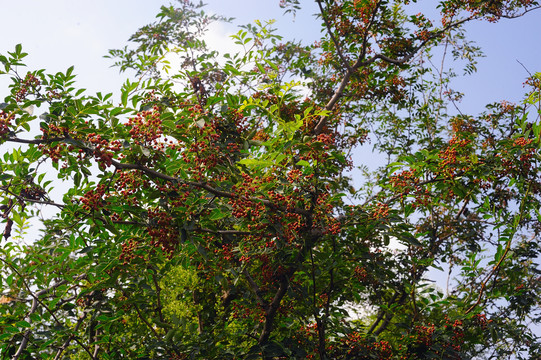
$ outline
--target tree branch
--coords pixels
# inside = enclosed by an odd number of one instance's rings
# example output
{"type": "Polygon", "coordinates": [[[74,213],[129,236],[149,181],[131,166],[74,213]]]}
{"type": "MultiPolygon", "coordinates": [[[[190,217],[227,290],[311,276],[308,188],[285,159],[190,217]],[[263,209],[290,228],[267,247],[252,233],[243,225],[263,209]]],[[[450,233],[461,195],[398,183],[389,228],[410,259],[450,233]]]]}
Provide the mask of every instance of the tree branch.
{"type": "Polygon", "coordinates": [[[255,295],[258,300],[263,308],[266,310],[270,307],[269,306],[268,302],[264,299],[263,294],[263,293],[259,287],[255,282],[251,276],[245,268],[242,272],[255,295]]]}
{"type": "MultiPolygon", "coordinates": [[[[506,258],[511,248],[511,244],[513,239],[513,234],[517,231],[515,226],[514,232],[510,235],[505,248],[498,262],[493,267],[482,282],[478,297],[474,304],[471,305],[465,312],[465,314],[469,314],[475,307],[481,303],[482,297],[486,288],[488,282],[492,277],[492,276],[498,272],[503,262],[506,258]]],[[[528,198],[531,187],[531,183],[529,183],[525,194],[522,199],[519,211],[518,220],[519,221],[515,221],[515,224],[519,224],[523,216],[526,199],[528,198]]]]}
{"type": "Polygon", "coordinates": [[[317,3],[320,10],[320,13],[325,25],[327,29],[327,32],[335,46],[337,52],[342,62],[346,68],[346,69],[351,70],[351,66],[348,61],[343,54],[341,47],[339,43],[334,35],[329,22],[325,14],[325,12],[321,3],[321,0],[316,0],[317,3]]]}
{"type": "MultiPolygon", "coordinates": [[[[16,269],[8,262],[2,258],[0,258],[0,261],[4,262],[5,264],[21,278],[27,290],[32,298],[32,303],[31,308],[26,317],[27,322],[31,323],[30,315],[36,312],[39,303],[49,312],[58,324],[61,324],[52,311],[39,300],[39,297],[46,294],[55,289],[63,285],[68,283],[68,280],[63,280],[54,284],[47,288],[39,291],[35,293],[31,291],[30,287],[20,272],[16,269]]],[[[12,359],[15,360],[19,358],[27,346],[31,334],[31,330],[27,330],[23,336],[23,339],[18,349],[14,355],[12,359]]],[[[82,274],[73,279],[72,281],[77,281],[86,278],[87,274],[82,274]]],[[[87,348],[83,346],[86,350],[90,353],[87,348]]]]}
{"type": "MultiPolygon", "coordinates": [[[[474,19],[474,17],[472,16],[446,25],[443,29],[433,32],[428,38],[424,40],[407,55],[399,59],[394,59],[383,54],[377,54],[366,60],[362,61],[366,55],[366,50],[367,42],[363,42],[363,49],[353,66],[347,69],[337,89],[325,106],[326,111],[331,111],[341,97],[350,80],[352,75],[360,68],[371,64],[378,60],[380,60],[397,65],[403,65],[413,58],[427,43],[439,37],[452,28],[454,28],[466,22],[474,19]]],[[[316,135],[320,133],[325,125],[328,117],[322,115],[319,120],[313,131],[316,135]]]]}
{"type": "MultiPolygon", "coordinates": [[[[394,316],[394,313],[390,311],[386,313],[385,318],[383,322],[380,327],[373,332],[373,334],[377,336],[383,332],[389,325],[391,320],[394,316]]],[[[401,305],[407,297],[407,293],[402,293],[402,294],[399,300],[398,298],[397,304],[401,305]]]]}
{"type": "MultiPolygon", "coordinates": [[[[61,355],[69,345],[71,341],[75,338],[76,335],[72,334],[64,343],[59,349],[55,356],[54,360],[59,360],[61,355]]],[[[78,331],[78,330],[82,324],[88,313],[85,312],[82,317],[79,318],[75,327],[73,331],[74,333],[78,331]]]]}
{"type": "MultiPolygon", "coordinates": [[[[176,182],[188,185],[197,188],[205,190],[218,197],[234,199],[239,198],[238,195],[216,189],[204,182],[199,182],[189,181],[177,178],[154,170],[138,164],[121,163],[112,159],[111,163],[115,168],[123,170],[124,169],[139,170],[152,177],[153,177],[172,182],[176,182]]],[[[291,210],[291,212],[297,213],[303,215],[308,215],[310,211],[296,207],[292,209],[287,209],[284,207],[279,206],[268,200],[255,197],[247,197],[246,199],[253,202],[259,202],[270,208],[285,211],[291,210]]]]}
{"type": "Polygon", "coordinates": [[[289,285],[289,281],[286,275],[282,275],[280,279],[280,284],[278,289],[272,301],[268,306],[266,311],[265,318],[264,326],[259,338],[258,343],[260,345],[264,345],[268,340],[271,334],[274,322],[275,317],[281,301],[287,292],[289,285]]]}

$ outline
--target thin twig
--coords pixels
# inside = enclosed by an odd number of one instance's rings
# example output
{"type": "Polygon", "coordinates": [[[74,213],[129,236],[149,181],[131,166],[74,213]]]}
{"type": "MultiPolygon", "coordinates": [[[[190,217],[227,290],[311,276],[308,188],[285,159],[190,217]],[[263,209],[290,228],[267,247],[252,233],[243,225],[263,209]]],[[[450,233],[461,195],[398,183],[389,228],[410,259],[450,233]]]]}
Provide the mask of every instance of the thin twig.
{"type": "MultiPolygon", "coordinates": [[[[482,297],[486,288],[488,282],[499,270],[503,262],[506,258],[511,248],[511,244],[514,236],[510,236],[508,240],[504,251],[501,257],[497,263],[485,277],[481,284],[481,288],[479,290],[479,294],[477,299],[465,312],[465,314],[468,314],[481,303],[482,297]]],[[[516,223],[518,225],[523,215],[525,203],[530,191],[531,183],[529,183],[525,194],[522,200],[519,211],[519,217],[516,223]]],[[[516,233],[516,225],[515,230],[516,233]]]]}
{"type": "MultiPolygon", "coordinates": [[[[64,343],[59,349],[54,359],[55,360],[59,360],[61,355],[69,345],[76,335],[72,334],[68,338],[64,343]]],[[[86,312],[85,311],[84,315],[79,318],[75,327],[73,330],[73,333],[77,332],[79,328],[82,324],[88,313],[86,312]]]]}

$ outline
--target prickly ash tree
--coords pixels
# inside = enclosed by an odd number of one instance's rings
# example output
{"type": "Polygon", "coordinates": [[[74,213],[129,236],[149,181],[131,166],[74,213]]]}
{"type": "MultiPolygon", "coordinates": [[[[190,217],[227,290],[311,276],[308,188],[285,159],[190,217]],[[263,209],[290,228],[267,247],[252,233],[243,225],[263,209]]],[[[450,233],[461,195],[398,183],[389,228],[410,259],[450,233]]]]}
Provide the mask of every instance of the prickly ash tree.
{"type": "MultiPolygon", "coordinates": [[[[0,197],[4,225],[0,272],[0,357],[7,359],[132,359],[136,358],[197,359],[450,359],[530,357],[540,349],[534,326],[539,323],[539,214],[540,74],[528,78],[526,100],[518,106],[505,102],[489,105],[484,113],[474,116],[448,113],[446,106],[461,96],[450,88],[452,72],[425,66],[439,45],[468,60],[466,71],[474,71],[478,49],[466,41],[463,24],[519,16],[538,7],[536,1],[439,1],[437,21],[425,14],[409,15],[409,1],[318,1],[318,18],[324,30],[322,40],[309,46],[284,41],[271,30],[271,23],[242,27],[234,38],[239,50],[219,60],[201,39],[208,23],[222,18],[201,14],[199,6],[183,0],[178,7],[163,7],[156,23],[143,27],[129,39],[135,46],[109,52],[118,67],[132,77],[123,85],[119,102],[110,94],[89,95],[74,87],[73,67],[65,73],[48,74],[43,70],[22,72],[23,47],[0,57],[3,75],[13,79],[0,111],[1,174],[0,197]],[[356,189],[348,175],[353,166],[352,153],[368,141],[388,159],[356,189]],[[446,292],[426,281],[432,268],[444,270],[454,277],[446,292]],[[39,235],[24,233],[32,219],[43,219],[39,235]],[[58,210],[46,219],[40,214],[50,208],[58,210]],[[170,66],[171,53],[180,61],[170,66]],[[63,196],[53,198],[59,187],[63,196]]],[[[298,0],[280,1],[287,11],[300,11],[298,0]]]]}

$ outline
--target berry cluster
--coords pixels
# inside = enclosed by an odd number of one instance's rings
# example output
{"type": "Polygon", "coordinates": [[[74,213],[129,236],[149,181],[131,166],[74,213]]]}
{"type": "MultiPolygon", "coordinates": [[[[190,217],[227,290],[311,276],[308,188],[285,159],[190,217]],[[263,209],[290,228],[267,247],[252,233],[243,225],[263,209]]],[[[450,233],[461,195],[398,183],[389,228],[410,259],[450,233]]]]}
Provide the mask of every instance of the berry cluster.
{"type": "MultiPolygon", "coordinates": [[[[41,127],[40,129],[42,133],[42,139],[44,140],[63,139],[67,135],[74,136],[74,133],[67,128],[62,126],[58,126],[53,123],[49,123],[46,127],[41,127]]],[[[51,159],[54,163],[58,163],[62,156],[62,154],[65,149],[64,144],[57,142],[51,142],[53,141],[44,143],[38,145],[38,147],[44,155],[51,159]]],[[[73,149],[73,145],[71,148],[73,149]]]]}
{"type": "Polygon", "coordinates": [[[103,184],[99,184],[96,188],[88,191],[80,198],[80,202],[83,204],[82,206],[85,211],[98,211],[104,206],[105,202],[105,196],[106,188],[103,184]]]}
{"type": "Polygon", "coordinates": [[[137,205],[139,202],[137,194],[140,190],[148,189],[150,185],[148,180],[144,179],[139,171],[133,170],[118,172],[118,176],[114,184],[114,188],[117,195],[123,198],[123,201],[130,205],[137,205]]]}
{"type": "Polygon", "coordinates": [[[136,259],[136,258],[145,261],[144,256],[136,253],[136,250],[141,247],[140,246],[139,241],[138,243],[135,239],[131,239],[121,245],[121,253],[119,257],[119,260],[123,262],[123,265],[126,265],[136,259]]]}
{"type": "Polygon", "coordinates": [[[0,137],[1,139],[4,135],[9,133],[9,128],[11,125],[11,121],[13,118],[13,114],[11,113],[7,113],[2,110],[0,110],[0,137]]]}
{"type": "Polygon", "coordinates": [[[375,219],[384,219],[388,217],[389,213],[389,208],[388,204],[378,202],[375,208],[372,213],[372,217],[375,219]]]}
{"type": "Polygon", "coordinates": [[[37,186],[33,185],[28,187],[21,190],[20,195],[22,197],[26,199],[35,200],[39,200],[44,198],[46,194],[46,192],[41,188],[37,186]]]}
{"type": "Polygon", "coordinates": [[[535,156],[537,152],[535,145],[533,145],[533,139],[527,139],[523,137],[519,137],[514,140],[510,148],[507,148],[495,155],[495,158],[500,160],[502,165],[499,173],[504,176],[517,173],[527,177],[535,163],[535,156]]]}
{"type": "Polygon", "coordinates": [[[517,15],[517,12],[521,12],[536,5],[537,2],[530,0],[526,0],[487,2],[479,2],[475,0],[468,0],[466,1],[462,1],[446,2],[441,10],[447,22],[445,23],[452,21],[461,10],[466,10],[474,17],[483,18],[490,22],[496,22],[503,17],[512,17],[517,15]]]}
{"type": "Polygon", "coordinates": [[[366,282],[369,278],[369,275],[365,267],[357,266],[356,266],[354,270],[354,278],[358,280],[358,281],[362,283],[366,282]]]}
{"type": "Polygon", "coordinates": [[[254,308],[251,304],[247,305],[242,304],[238,301],[232,303],[231,316],[234,319],[252,319],[256,322],[262,323],[265,319],[265,313],[262,307],[258,307],[254,308]]]}
{"type": "Polygon", "coordinates": [[[487,319],[486,314],[476,314],[474,318],[473,319],[475,324],[482,329],[486,329],[488,325],[488,324],[492,322],[492,319],[487,319]]]}
{"type": "Polygon", "coordinates": [[[469,170],[469,164],[467,159],[462,155],[469,150],[467,148],[471,141],[467,139],[461,139],[454,135],[449,141],[449,145],[438,154],[441,161],[439,165],[439,171],[443,176],[451,178],[455,176],[460,171],[465,171],[469,170]]]}
{"type": "Polygon", "coordinates": [[[177,248],[180,238],[179,230],[175,225],[173,218],[169,213],[158,209],[148,211],[149,225],[147,228],[148,232],[151,238],[150,245],[157,248],[160,247],[162,251],[170,257],[172,257],[175,249],[177,248]]]}
{"type": "Polygon", "coordinates": [[[21,102],[25,100],[30,89],[37,89],[40,85],[41,83],[39,79],[32,74],[33,73],[28,72],[15,94],[15,98],[16,102],[21,102]]]}
{"type": "Polygon", "coordinates": [[[394,175],[389,178],[389,184],[394,191],[398,193],[402,193],[402,198],[411,193],[414,193],[422,189],[418,186],[419,180],[414,171],[415,170],[404,170],[394,175]]]}
{"type": "Polygon", "coordinates": [[[401,343],[398,347],[398,351],[404,354],[402,358],[407,359],[412,358],[409,356],[417,356],[420,354],[427,354],[448,359],[457,360],[461,359],[459,353],[464,342],[464,335],[463,322],[459,320],[450,321],[446,315],[444,322],[439,328],[434,324],[430,323],[426,325],[416,325],[408,336],[402,336],[401,343]]]}
{"type": "MultiPolygon", "coordinates": [[[[245,117],[239,112],[229,112],[226,118],[219,117],[205,118],[200,106],[196,105],[187,109],[196,123],[196,126],[192,126],[185,130],[195,138],[191,143],[187,139],[183,139],[187,144],[175,148],[181,150],[184,163],[188,164],[187,171],[192,174],[193,179],[199,181],[220,178],[224,176],[222,172],[211,171],[218,165],[227,165],[232,164],[234,158],[239,154],[241,147],[240,138],[240,134],[246,130],[245,117]]],[[[179,131],[184,127],[181,125],[176,125],[179,131]]]]}
{"type": "Polygon", "coordinates": [[[61,144],[56,143],[58,144],[53,144],[46,146],[45,147],[42,143],[38,146],[44,155],[48,157],[54,163],[58,163],[62,156],[62,152],[64,151],[64,146],[61,144]]]}
{"type": "Polygon", "coordinates": [[[87,140],[93,147],[93,154],[97,161],[100,167],[103,168],[111,166],[114,152],[118,151],[122,148],[122,144],[119,140],[115,140],[111,142],[105,139],[99,134],[93,133],[87,134],[87,140]]]}
{"type": "Polygon", "coordinates": [[[263,182],[259,177],[252,178],[251,176],[245,173],[241,174],[243,180],[242,182],[233,186],[232,190],[237,196],[228,202],[232,207],[232,215],[237,218],[244,218],[252,222],[260,217],[265,211],[265,207],[263,204],[255,202],[249,199],[258,193],[259,188],[263,182]]]}
{"type": "Polygon", "coordinates": [[[472,117],[456,116],[450,120],[450,124],[453,132],[455,136],[459,136],[463,134],[472,134],[476,132],[478,125],[476,119],[472,117]]]}
{"type": "Polygon", "coordinates": [[[524,163],[524,165],[529,165],[530,161],[533,157],[535,153],[536,149],[535,148],[531,146],[533,139],[527,139],[523,137],[518,137],[520,138],[515,139],[513,145],[514,146],[518,148],[519,148],[520,152],[520,159],[519,157],[520,162],[524,163]]]}
{"type": "Polygon", "coordinates": [[[394,358],[393,349],[389,342],[383,340],[379,341],[375,341],[367,338],[365,333],[353,331],[339,339],[339,343],[329,346],[328,351],[332,358],[349,359],[358,359],[362,360],[367,359],[376,359],[385,360],[394,358]]]}
{"type": "Polygon", "coordinates": [[[151,110],[140,111],[136,116],[129,119],[125,126],[129,128],[129,133],[134,144],[148,147],[157,150],[162,148],[158,140],[162,137],[163,132],[160,110],[158,106],[154,106],[151,110]]]}

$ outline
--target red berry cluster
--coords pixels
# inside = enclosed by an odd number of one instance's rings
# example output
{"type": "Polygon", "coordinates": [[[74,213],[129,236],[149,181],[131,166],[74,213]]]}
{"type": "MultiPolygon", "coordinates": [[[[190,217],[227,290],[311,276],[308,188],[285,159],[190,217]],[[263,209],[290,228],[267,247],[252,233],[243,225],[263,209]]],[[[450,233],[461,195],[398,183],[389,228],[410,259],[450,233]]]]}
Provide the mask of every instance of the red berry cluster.
{"type": "Polygon", "coordinates": [[[524,163],[524,165],[530,165],[530,160],[534,157],[536,149],[535,148],[531,146],[533,139],[527,139],[523,137],[518,137],[520,138],[515,139],[513,143],[513,145],[521,150],[520,153],[520,162],[524,163]]]}
{"type": "Polygon", "coordinates": [[[435,355],[455,360],[459,360],[462,358],[458,354],[461,350],[464,339],[463,321],[459,320],[450,321],[446,315],[443,326],[437,327],[431,323],[424,325],[416,325],[408,336],[402,336],[401,343],[408,344],[407,347],[400,344],[397,349],[403,354],[408,354],[401,358],[409,359],[411,355],[415,355],[418,349],[424,349],[425,353],[429,351],[435,355]]]}
{"type": "Polygon", "coordinates": [[[214,145],[220,137],[218,134],[214,133],[204,135],[201,140],[193,142],[182,154],[184,162],[191,165],[188,169],[193,175],[195,180],[201,180],[205,178],[208,170],[213,168],[220,162],[226,158],[225,155],[219,153],[218,148],[214,145]]]}
{"type": "Polygon", "coordinates": [[[62,95],[59,91],[54,89],[50,89],[49,91],[48,89],[46,96],[48,100],[59,99],[63,96],[62,95]]]}
{"type": "Polygon", "coordinates": [[[455,176],[458,171],[465,171],[469,170],[469,161],[465,158],[460,156],[467,152],[467,147],[471,142],[471,140],[465,139],[461,139],[457,136],[453,136],[449,141],[449,145],[443,150],[439,152],[439,157],[441,161],[439,165],[439,171],[443,176],[451,178],[455,176]]]}
{"type": "Polygon", "coordinates": [[[62,156],[61,154],[64,150],[64,146],[61,144],[51,144],[47,146],[41,144],[37,147],[39,147],[44,155],[45,155],[55,163],[58,163],[62,156]]]}
{"type": "Polygon", "coordinates": [[[487,325],[492,322],[492,319],[487,319],[486,314],[476,314],[474,318],[473,318],[476,325],[480,327],[482,329],[486,329],[487,325]]]}
{"type": "MultiPolygon", "coordinates": [[[[391,71],[387,74],[382,74],[389,65],[385,62],[381,62],[379,65],[383,72],[379,72],[373,67],[368,67],[364,68],[357,73],[350,86],[354,95],[357,99],[381,99],[390,98],[390,101],[397,102],[406,96],[406,81],[403,77],[396,75],[391,71]],[[383,75],[386,77],[378,79],[383,75]]],[[[402,39],[387,38],[385,45],[393,51],[399,52],[410,44],[402,39]]],[[[335,79],[341,79],[342,74],[338,74],[335,79]]]]}
{"type": "Polygon", "coordinates": [[[40,85],[41,83],[39,79],[32,74],[33,73],[28,72],[21,84],[19,88],[15,94],[15,98],[16,102],[21,102],[25,100],[27,96],[29,89],[37,89],[40,85]]]}
{"type": "Polygon", "coordinates": [[[232,303],[231,310],[231,317],[234,319],[251,319],[255,322],[262,323],[265,319],[265,313],[262,307],[255,307],[251,304],[247,305],[241,304],[240,300],[232,303]]]}
{"type": "Polygon", "coordinates": [[[534,164],[537,151],[536,147],[533,145],[533,139],[527,139],[522,137],[513,140],[511,147],[501,151],[501,153],[495,155],[496,159],[500,159],[502,167],[500,174],[504,176],[514,173],[518,173],[524,176],[528,176],[534,164]]]}
{"type": "Polygon", "coordinates": [[[40,129],[42,133],[42,138],[45,139],[60,138],[65,137],[66,134],[69,134],[71,136],[75,134],[66,127],[62,126],[58,126],[53,123],[49,123],[46,128],[40,128],[40,129]]]}
{"type": "Polygon", "coordinates": [[[328,219],[328,224],[325,233],[328,233],[333,235],[337,235],[341,233],[342,229],[342,225],[332,217],[329,216],[328,219]]]}
{"type": "Polygon", "coordinates": [[[335,138],[334,134],[325,133],[321,133],[316,137],[315,141],[323,143],[324,145],[323,149],[325,150],[329,150],[335,143],[335,138]]]}
{"type": "Polygon", "coordinates": [[[256,141],[265,141],[269,139],[269,136],[264,130],[260,129],[256,131],[256,133],[252,139],[256,141]]]}
{"type": "Polygon", "coordinates": [[[389,208],[388,204],[378,202],[372,213],[372,217],[376,219],[384,219],[388,217],[389,213],[389,208]]]}
{"type": "Polygon", "coordinates": [[[328,348],[329,355],[333,358],[357,359],[362,360],[367,359],[372,359],[389,360],[393,358],[393,349],[389,342],[383,340],[379,341],[374,341],[367,338],[365,333],[354,331],[341,338],[337,344],[331,345],[328,348]]]}
{"type": "Polygon", "coordinates": [[[454,20],[457,14],[462,10],[466,10],[474,17],[483,18],[490,22],[496,22],[503,17],[511,17],[516,16],[517,12],[521,12],[537,4],[535,1],[531,0],[504,1],[492,2],[479,2],[475,0],[468,0],[464,1],[448,2],[442,8],[442,14],[444,15],[448,22],[454,20]]]}
{"type": "Polygon", "coordinates": [[[155,106],[150,110],[140,111],[136,116],[129,119],[125,126],[129,128],[129,133],[133,140],[134,144],[149,147],[155,149],[161,148],[158,141],[162,136],[163,133],[162,128],[162,123],[159,106],[155,106]]]}
{"type": "Polygon", "coordinates": [[[435,325],[434,324],[430,324],[427,326],[423,325],[419,325],[415,326],[414,331],[415,336],[414,334],[409,337],[415,338],[416,343],[421,344],[422,344],[427,347],[430,347],[433,343],[434,337],[435,325]]]}
{"type": "Polygon", "coordinates": [[[35,200],[39,200],[44,198],[46,194],[45,190],[37,186],[33,185],[28,187],[21,190],[20,195],[22,197],[26,199],[35,200]]]}
{"type": "Polygon", "coordinates": [[[140,172],[136,170],[127,170],[118,173],[118,177],[114,184],[114,188],[117,195],[123,198],[123,201],[130,205],[137,205],[139,202],[137,194],[140,191],[149,188],[150,184],[148,180],[144,179],[140,172]]]}
{"type": "Polygon", "coordinates": [[[211,171],[219,164],[232,164],[231,157],[240,152],[241,146],[239,141],[241,133],[246,130],[246,118],[238,111],[228,113],[226,118],[218,117],[214,117],[207,119],[202,123],[197,121],[203,120],[202,116],[203,112],[200,106],[193,106],[188,109],[197,125],[187,129],[195,139],[195,140],[178,149],[183,151],[182,156],[185,163],[190,165],[187,169],[192,175],[193,179],[199,181],[224,176],[221,172],[211,171]]]}
{"type": "Polygon", "coordinates": [[[9,133],[9,128],[11,125],[11,121],[13,118],[13,114],[11,113],[7,113],[2,110],[0,110],[0,137],[1,139],[4,135],[9,133]]]}
{"type": "Polygon", "coordinates": [[[354,276],[358,281],[362,283],[366,281],[369,277],[369,273],[367,271],[365,267],[357,266],[356,266],[354,270],[354,276]]]}
{"type": "Polygon", "coordinates": [[[419,179],[413,170],[404,170],[390,177],[389,182],[393,189],[395,189],[400,192],[406,195],[410,193],[416,189],[416,185],[419,183],[419,179]]]}
{"type": "Polygon", "coordinates": [[[301,170],[299,169],[291,169],[287,174],[287,180],[291,183],[293,183],[300,179],[302,175],[303,175],[301,170]]]}
{"type": "MultiPolygon", "coordinates": [[[[233,260],[234,258],[234,254],[231,248],[232,248],[232,246],[228,244],[223,244],[222,247],[222,252],[221,256],[224,260],[229,261],[233,260]]],[[[216,248],[215,253],[217,253],[220,251],[217,249],[216,248]]]]}
{"type": "Polygon", "coordinates": [[[334,139],[333,135],[323,133],[323,134],[318,135],[318,137],[311,140],[305,144],[310,148],[306,151],[303,151],[299,158],[300,160],[304,160],[312,164],[315,163],[321,163],[328,160],[330,155],[328,151],[334,144],[334,139]],[[320,145],[323,144],[323,146],[320,145]]]}
{"type": "Polygon", "coordinates": [[[457,136],[461,136],[461,134],[471,134],[477,131],[477,121],[475,118],[471,117],[460,116],[456,116],[450,120],[450,124],[452,128],[453,133],[457,136]]]}
{"type": "Polygon", "coordinates": [[[104,206],[105,202],[105,196],[106,188],[104,184],[99,184],[96,188],[88,191],[80,198],[80,202],[83,204],[82,206],[85,211],[98,211],[104,206]]]}
{"type": "Polygon", "coordinates": [[[403,200],[409,195],[413,195],[414,197],[412,204],[415,207],[428,204],[430,202],[431,196],[430,191],[422,186],[419,179],[413,170],[405,170],[390,177],[389,182],[392,191],[400,195],[400,199],[403,200]]]}
{"type": "MultiPolygon", "coordinates": [[[[43,140],[51,140],[56,138],[61,139],[65,138],[67,134],[68,135],[73,137],[74,133],[67,128],[62,126],[58,126],[51,122],[46,128],[41,127],[42,137],[43,140]]],[[[64,144],[57,142],[51,142],[47,143],[43,143],[38,145],[38,147],[44,155],[51,159],[54,163],[58,163],[62,156],[62,152],[66,149],[65,148],[64,144]]],[[[73,146],[70,148],[73,149],[73,146]]]]}
{"type": "Polygon", "coordinates": [[[140,248],[140,243],[134,239],[131,239],[121,245],[121,253],[119,256],[119,260],[123,262],[123,265],[126,265],[136,259],[141,259],[139,260],[145,261],[144,256],[136,253],[136,250],[140,248]]]}
{"type": "Polygon", "coordinates": [[[87,140],[94,147],[93,154],[97,161],[100,167],[103,168],[111,166],[114,152],[118,151],[122,148],[122,144],[119,140],[115,140],[110,142],[102,137],[101,134],[91,133],[87,135],[87,140]]]}
{"type": "Polygon", "coordinates": [[[451,339],[448,345],[450,347],[458,353],[461,349],[462,345],[464,342],[464,337],[463,322],[460,320],[456,320],[451,322],[450,320],[446,318],[446,325],[444,325],[444,328],[451,329],[452,334],[451,339]]]}
{"type": "MultiPolygon", "coordinates": [[[[337,235],[341,232],[341,225],[339,221],[334,217],[334,206],[330,199],[329,192],[323,192],[318,194],[317,193],[316,204],[313,210],[314,212],[314,222],[320,226],[324,234],[328,234],[337,235]]],[[[328,186],[325,190],[329,191],[328,186]]]]}
{"type": "Polygon", "coordinates": [[[175,249],[177,248],[180,238],[178,229],[175,225],[173,218],[169,213],[158,209],[155,209],[148,212],[149,221],[148,232],[151,238],[150,245],[157,248],[161,248],[162,251],[170,257],[172,257],[175,249]]]}
{"type": "Polygon", "coordinates": [[[265,207],[262,203],[249,200],[256,195],[263,181],[258,177],[253,178],[249,175],[243,172],[241,175],[243,179],[242,183],[237,184],[232,187],[232,192],[236,194],[237,196],[228,202],[232,207],[232,215],[237,218],[244,218],[250,221],[253,221],[259,218],[265,211],[265,207]]]}

